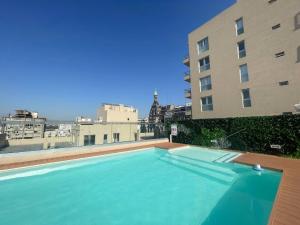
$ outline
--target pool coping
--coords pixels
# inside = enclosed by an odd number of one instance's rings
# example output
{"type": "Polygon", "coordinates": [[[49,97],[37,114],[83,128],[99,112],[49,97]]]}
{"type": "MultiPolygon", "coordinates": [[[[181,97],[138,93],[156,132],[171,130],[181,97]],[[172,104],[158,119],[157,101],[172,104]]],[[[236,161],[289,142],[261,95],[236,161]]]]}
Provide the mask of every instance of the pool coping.
{"type": "Polygon", "coordinates": [[[300,168],[300,160],[298,159],[285,158],[276,156],[256,153],[252,153],[246,152],[232,161],[234,162],[249,165],[261,164],[261,166],[265,168],[282,172],[282,177],[278,189],[269,220],[269,225],[291,225],[300,224],[300,174],[299,176],[300,168]]]}
{"type": "Polygon", "coordinates": [[[135,145],[117,146],[113,146],[113,148],[108,148],[102,149],[98,147],[98,148],[88,151],[80,151],[51,152],[49,155],[49,152],[41,152],[29,154],[28,153],[24,154],[9,155],[7,156],[8,160],[6,160],[6,157],[2,157],[0,163],[0,172],[18,168],[30,167],[35,166],[58,162],[68,161],[94,157],[107,155],[111,154],[122,153],[144,149],[152,148],[155,147],[160,148],[166,150],[186,146],[182,144],[173,143],[169,143],[167,139],[162,139],[164,140],[150,142],[140,143],[136,147],[135,145]],[[24,160],[14,162],[12,161],[14,157],[22,157],[22,155],[26,155],[28,157],[24,160]]]}

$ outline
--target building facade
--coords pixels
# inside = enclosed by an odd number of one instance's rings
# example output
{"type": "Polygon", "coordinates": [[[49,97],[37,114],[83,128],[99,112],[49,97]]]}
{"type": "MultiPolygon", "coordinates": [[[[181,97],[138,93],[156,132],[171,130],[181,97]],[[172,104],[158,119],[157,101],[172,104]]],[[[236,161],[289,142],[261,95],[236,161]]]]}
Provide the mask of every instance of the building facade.
{"type": "Polygon", "coordinates": [[[32,112],[25,110],[16,110],[16,111],[15,115],[10,115],[2,118],[2,132],[6,134],[6,138],[9,140],[14,139],[22,139],[43,138],[44,136],[46,118],[40,118],[36,112],[32,112]]]}
{"type": "Polygon", "coordinates": [[[107,123],[99,122],[93,123],[87,123],[77,124],[74,129],[75,141],[76,146],[82,146],[95,145],[115,143],[121,142],[138,141],[140,132],[138,123],[125,123],[111,122],[107,123]]]}
{"type": "Polygon", "coordinates": [[[103,104],[97,111],[96,120],[92,122],[92,119],[80,117],[81,118],[76,118],[75,126],[71,129],[75,140],[75,145],[79,146],[83,146],[114,143],[134,141],[138,141],[140,133],[140,126],[138,122],[138,110],[132,107],[121,104],[103,104]]]}
{"type": "Polygon", "coordinates": [[[183,79],[191,84],[191,88],[185,91],[185,97],[192,100],[192,119],[209,118],[217,118],[251,116],[259,116],[289,114],[296,112],[295,105],[300,102],[300,0],[287,0],[283,1],[275,0],[238,0],[235,4],[205,24],[188,34],[189,55],[182,62],[189,68],[183,79]]]}
{"type": "Polygon", "coordinates": [[[155,91],[153,97],[154,95],[154,100],[151,106],[150,113],[149,111],[148,121],[150,125],[152,124],[154,125],[163,123],[168,120],[170,121],[173,120],[184,120],[191,119],[191,113],[192,107],[191,103],[188,103],[184,106],[176,106],[172,104],[167,105],[163,106],[159,104],[157,91],[155,91]]]}
{"type": "Polygon", "coordinates": [[[122,104],[110,104],[104,103],[97,111],[97,116],[96,120],[100,122],[138,122],[138,110],[131,106],[127,106],[122,104]]]}

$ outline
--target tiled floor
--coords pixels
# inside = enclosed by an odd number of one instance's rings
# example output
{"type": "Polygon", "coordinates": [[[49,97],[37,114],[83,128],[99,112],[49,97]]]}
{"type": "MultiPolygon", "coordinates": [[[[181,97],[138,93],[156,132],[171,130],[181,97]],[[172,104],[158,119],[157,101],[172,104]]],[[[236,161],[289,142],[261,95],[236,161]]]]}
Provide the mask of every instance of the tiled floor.
{"type": "Polygon", "coordinates": [[[251,165],[257,164],[261,164],[262,167],[283,171],[283,175],[282,178],[277,195],[273,208],[269,221],[269,225],[300,225],[300,160],[285,158],[274,156],[259,154],[250,153],[246,153],[234,160],[236,162],[251,165]]]}

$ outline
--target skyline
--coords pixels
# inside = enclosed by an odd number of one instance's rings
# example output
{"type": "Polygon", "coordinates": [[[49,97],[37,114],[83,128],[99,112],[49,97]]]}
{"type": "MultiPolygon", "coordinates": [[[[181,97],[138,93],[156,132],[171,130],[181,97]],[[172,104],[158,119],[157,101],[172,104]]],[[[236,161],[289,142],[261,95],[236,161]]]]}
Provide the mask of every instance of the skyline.
{"type": "Polygon", "coordinates": [[[11,113],[18,108],[22,108],[37,112],[51,120],[72,120],[77,116],[95,117],[97,108],[104,102],[117,103],[131,105],[139,110],[139,118],[148,115],[153,99],[153,92],[157,88],[160,103],[181,105],[187,102],[184,96],[184,89],[190,86],[183,81],[183,75],[186,69],[182,62],[183,58],[188,51],[187,42],[187,35],[194,30],[234,3],[234,0],[219,1],[215,0],[209,2],[192,0],[188,4],[179,0],[150,3],[145,1],[130,0],[125,3],[119,3],[115,1],[79,1],[75,3],[68,1],[29,1],[25,3],[21,1],[0,2],[0,24],[2,28],[0,32],[1,37],[0,48],[0,70],[2,85],[2,96],[0,102],[0,115],[11,113]]]}

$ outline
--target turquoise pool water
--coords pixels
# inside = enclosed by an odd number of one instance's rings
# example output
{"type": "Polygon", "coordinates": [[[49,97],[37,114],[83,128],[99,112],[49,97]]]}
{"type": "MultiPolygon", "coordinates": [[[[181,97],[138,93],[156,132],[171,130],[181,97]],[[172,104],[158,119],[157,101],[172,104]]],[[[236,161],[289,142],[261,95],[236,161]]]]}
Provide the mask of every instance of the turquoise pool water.
{"type": "Polygon", "coordinates": [[[223,158],[227,157],[228,152],[222,151],[214,151],[198,148],[187,148],[180,150],[167,151],[155,148],[140,151],[87,159],[7,171],[0,173],[0,224],[7,225],[147,225],[211,225],[215,224],[236,225],[260,225],[267,224],[273,203],[281,177],[281,173],[268,170],[259,173],[244,165],[219,162],[223,158]]]}

